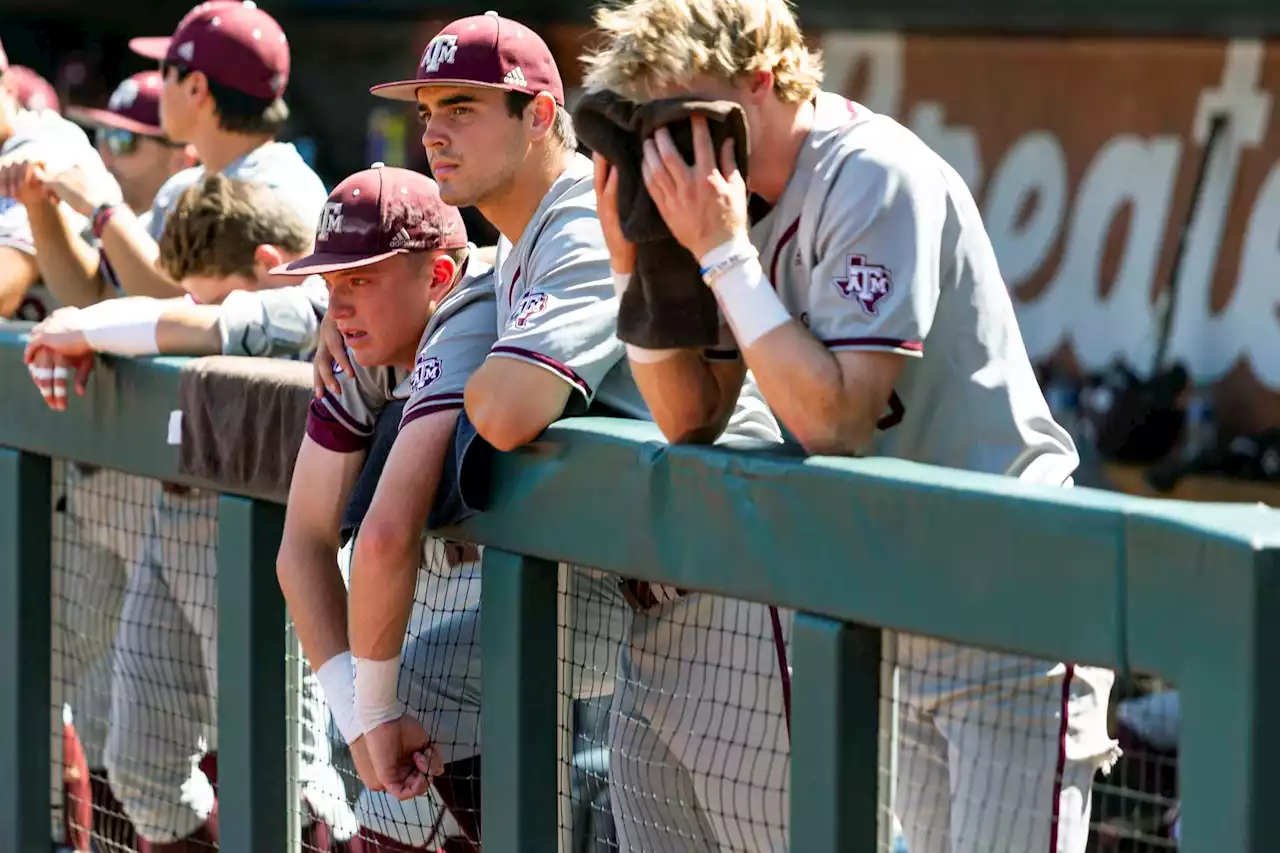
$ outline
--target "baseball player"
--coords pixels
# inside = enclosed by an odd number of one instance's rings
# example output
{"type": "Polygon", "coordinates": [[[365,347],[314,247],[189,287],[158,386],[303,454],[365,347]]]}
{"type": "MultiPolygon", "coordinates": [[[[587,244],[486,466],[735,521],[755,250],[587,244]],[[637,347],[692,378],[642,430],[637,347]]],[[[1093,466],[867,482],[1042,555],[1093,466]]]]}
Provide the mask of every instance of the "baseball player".
{"type": "MultiPolygon", "coordinates": [[[[374,95],[417,103],[424,125],[423,144],[444,201],[460,206],[474,206],[501,231],[496,260],[497,342],[466,385],[467,417],[481,436],[497,449],[508,450],[533,440],[558,418],[588,411],[649,419],[615,334],[617,306],[591,184],[591,162],[578,153],[560,76],[545,42],[525,26],[491,12],[452,22],[425,47],[415,79],[374,86],[374,95]]],[[[480,610],[460,615],[437,639],[422,638],[422,647],[446,649],[427,657],[425,674],[409,673],[427,693],[428,707],[441,709],[428,729],[446,766],[434,785],[471,838],[479,838],[479,694],[452,689],[461,673],[479,677],[479,643],[457,643],[456,636],[477,636],[480,610]]],[[[574,699],[607,695],[612,690],[618,644],[625,639],[633,606],[652,605],[657,589],[575,566],[571,574],[574,631],[570,691],[574,699]]],[[[735,410],[728,434],[777,441],[776,424],[749,391],[735,410]]],[[[362,665],[375,685],[386,678],[393,657],[357,664],[357,692],[362,691],[362,665]]],[[[327,356],[316,356],[321,383],[333,383],[327,356]]],[[[326,347],[337,356],[341,343],[326,347]]],[[[362,566],[357,542],[356,573],[362,566]]]]}
{"type": "MultiPolygon", "coordinates": [[[[333,191],[321,217],[313,255],[277,269],[278,273],[323,275],[330,290],[330,313],[358,365],[337,375],[339,391],[313,400],[294,473],[278,564],[279,579],[304,648],[318,675],[336,722],[368,787],[406,800],[427,794],[427,759],[453,747],[441,739],[433,746],[424,728],[439,711],[425,698],[421,682],[399,677],[419,665],[418,645],[436,643],[478,602],[479,587],[474,565],[441,572],[443,544],[422,536],[462,404],[465,382],[491,351],[497,322],[491,268],[472,260],[460,211],[442,201],[434,181],[418,173],[379,165],[347,178],[333,191]],[[398,428],[355,539],[349,611],[338,560],[344,512],[355,492],[380,415],[399,400],[403,406],[398,428]],[[415,583],[425,596],[407,645],[404,640],[415,602],[415,583]],[[369,664],[386,660],[393,665],[371,670],[369,664]]],[[[361,799],[359,813],[365,850],[433,849],[442,841],[440,809],[401,814],[365,794],[361,799]]],[[[455,685],[459,691],[479,692],[479,674],[459,671],[455,685]]]]}
{"type": "MultiPolygon", "coordinates": [[[[162,851],[194,839],[216,839],[216,814],[212,787],[196,761],[216,748],[217,642],[216,619],[216,498],[167,486],[155,500],[143,546],[130,573],[117,637],[110,723],[104,759],[113,789],[142,836],[162,851]]],[[[227,333],[246,340],[280,335],[267,327],[277,320],[269,295],[284,282],[268,275],[271,268],[309,252],[313,233],[270,188],[214,173],[182,192],[168,216],[160,243],[162,268],[205,304],[186,298],[155,300],[145,297],[116,298],[81,309],[61,308],[33,331],[26,355],[34,377],[52,408],[65,409],[71,374],[82,393],[95,353],[220,353],[227,333]],[[225,311],[234,299],[241,307],[225,311]]],[[[315,686],[304,684],[302,772],[303,794],[311,815],[344,841],[357,830],[338,775],[331,765],[325,715],[315,686]]],[[[293,316],[285,309],[283,323],[293,316]]]]}
{"type": "MultiPolygon", "coordinates": [[[[821,89],[821,72],[784,0],[638,0],[598,13],[605,43],[588,58],[587,86],[643,100],[695,93],[740,103],[750,128],[749,180],[745,184],[729,149],[713,151],[705,120],[694,120],[695,162],[682,158],[665,128],[643,144],[645,185],[675,237],[698,258],[744,361],[789,435],[811,454],[886,455],[1058,485],[1068,483],[1078,460],[1069,436],[1050,416],[1026,355],[1011,305],[975,203],[959,175],[915,136],[890,119],[821,89]]],[[[994,654],[925,638],[902,636],[894,658],[902,679],[897,806],[912,853],[1045,850],[1080,853],[1086,846],[1092,776],[1116,755],[1104,722],[1113,673],[1101,669],[994,654]]],[[[752,741],[784,715],[782,691],[769,689],[755,709],[735,709],[729,702],[756,674],[716,668],[710,651],[681,644],[679,649],[650,649],[630,674],[640,708],[657,711],[650,718],[662,742],[693,770],[701,806],[726,811],[717,842],[735,849],[781,849],[769,821],[785,817],[786,793],[763,814],[745,812],[755,781],[745,776],[725,793],[726,761],[735,751],[781,747],[752,741]],[[658,653],[694,655],[694,665],[678,673],[658,653]]],[[[685,352],[631,363],[643,391],[678,397],[709,387],[699,379],[706,366],[685,352]]],[[[627,275],[633,254],[617,226],[615,172],[601,162],[598,184],[615,273],[627,275]]],[[[668,436],[692,435],[705,425],[673,420],[659,424],[668,436]]],[[[770,631],[754,630],[755,658],[772,659],[770,631]]],[[[724,410],[725,400],[666,409],[675,415],[724,410]]]]}
{"type": "MultiPolygon", "coordinates": [[[[50,170],[64,170],[78,165],[89,180],[105,172],[100,159],[82,130],[50,109],[26,109],[21,99],[22,72],[15,78],[10,74],[8,61],[0,45],[0,167],[37,157],[50,170]]],[[[15,196],[11,186],[0,186],[0,316],[37,320],[47,316],[49,303],[46,293],[37,287],[41,278],[27,209],[15,196]]],[[[76,215],[64,206],[64,213],[74,220],[76,215]]]]}

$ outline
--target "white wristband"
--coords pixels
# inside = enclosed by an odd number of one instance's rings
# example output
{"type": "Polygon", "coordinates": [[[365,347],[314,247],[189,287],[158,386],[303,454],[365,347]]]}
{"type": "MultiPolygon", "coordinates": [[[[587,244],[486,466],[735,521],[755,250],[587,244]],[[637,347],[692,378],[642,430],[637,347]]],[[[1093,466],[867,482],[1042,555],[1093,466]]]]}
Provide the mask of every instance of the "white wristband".
{"type": "Polygon", "coordinates": [[[730,269],[751,259],[758,258],[758,252],[745,235],[739,235],[712,249],[699,259],[701,276],[706,284],[713,287],[718,280],[730,269]]]}
{"type": "Polygon", "coordinates": [[[317,670],[316,674],[336,724],[349,745],[363,735],[355,707],[354,684],[354,662],[350,651],[345,651],[329,659],[317,670]]]}
{"type": "Polygon", "coordinates": [[[163,300],[141,297],[128,297],[106,300],[80,310],[77,316],[78,324],[86,340],[95,351],[123,355],[153,355],[159,353],[156,332],[163,309],[163,300]]]}
{"type": "Polygon", "coordinates": [[[354,662],[354,703],[362,734],[383,724],[400,718],[405,712],[405,705],[399,700],[397,688],[401,662],[399,658],[381,661],[355,657],[354,662]]]}
{"type": "Polygon", "coordinates": [[[791,316],[777,295],[764,273],[758,258],[753,256],[740,259],[722,270],[712,285],[712,289],[741,349],[745,351],[767,333],[791,320],[791,316]]]}

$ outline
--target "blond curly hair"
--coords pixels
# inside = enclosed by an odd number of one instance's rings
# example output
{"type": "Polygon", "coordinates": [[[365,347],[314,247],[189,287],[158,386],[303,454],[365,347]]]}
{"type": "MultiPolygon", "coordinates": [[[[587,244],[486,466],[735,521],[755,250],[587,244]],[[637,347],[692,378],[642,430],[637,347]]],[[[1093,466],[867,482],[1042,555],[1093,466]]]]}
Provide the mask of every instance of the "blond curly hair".
{"type": "Polygon", "coordinates": [[[822,82],[821,56],[807,47],[788,0],[633,0],[625,3],[612,2],[596,10],[595,23],[604,36],[604,45],[582,57],[586,70],[584,85],[588,91],[608,90],[638,101],[651,100],[664,89],[685,85],[694,75],[705,74],[731,81],[754,71],[773,72],[775,93],[783,102],[798,103],[814,98],[822,82]]]}

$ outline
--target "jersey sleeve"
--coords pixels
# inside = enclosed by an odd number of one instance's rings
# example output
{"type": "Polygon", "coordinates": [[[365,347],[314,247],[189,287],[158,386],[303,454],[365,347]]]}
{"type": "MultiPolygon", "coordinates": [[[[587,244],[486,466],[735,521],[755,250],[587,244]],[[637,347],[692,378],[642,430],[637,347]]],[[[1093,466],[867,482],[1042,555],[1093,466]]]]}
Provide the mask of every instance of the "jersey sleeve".
{"type": "Polygon", "coordinates": [[[577,390],[577,401],[570,399],[570,408],[578,412],[591,403],[603,378],[625,355],[625,348],[616,336],[617,306],[607,250],[595,211],[586,205],[554,212],[532,250],[527,266],[514,273],[526,281],[516,280],[511,288],[514,293],[522,293],[510,306],[500,306],[507,314],[501,325],[502,331],[489,357],[515,358],[555,373],[577,390]]]}
{"type": "Polygon", "coordinates": [[[946,185],[943,176],[934,169],[896,161],[892,156],[875,159],[865,152],[856,152],[848,158],[828,191],[816,230],[815,261],[807,295],[806,323],[815,336],[831,350],[877,350],[921,357],[939,299],[942,233],[947,209],[946,185]]]}
{"type": "Polygon", "coordinates": [[[356,365],[354,375],[346,373],[334,362],[333,371],[341,389],[341,394],[336,396],[326,389],[322,397],[313,398],[309,407],[306,426],[306,434],[320,446],[338,454],[366,451],[372,439],[378,415],[390,400],[384,386],[379,380],[385,378],[385,368],[366,369],[356,365]]]}
{"type": "Polygon", "coordinates": [[[0,198],[0,246],[16,249],[31,256],[35,254],[34,239],[25,207],[14,198],[0,198]]]}
{"type": "Polygon", "coordinates": [[[312,277],[295,286],[251,291],[232,291],[220,305],[219,328],[222,345],[222,354],[261,357],[276,357],[308,354],[316,349],[320,323],[327,308],[328,294],[322,278],[312,277]]]}
{"type": "Polygon", "coordinates": [[[495,343],[497,318],[496,302],[490,285],[487,293],[464,304],[429,333],[425,342],[420,348],[409,380],[410,394],[401,419],[401,427],[417,419],[436,412],[463,408],[463,394],[467,380],[484,361],[495,343]]]}

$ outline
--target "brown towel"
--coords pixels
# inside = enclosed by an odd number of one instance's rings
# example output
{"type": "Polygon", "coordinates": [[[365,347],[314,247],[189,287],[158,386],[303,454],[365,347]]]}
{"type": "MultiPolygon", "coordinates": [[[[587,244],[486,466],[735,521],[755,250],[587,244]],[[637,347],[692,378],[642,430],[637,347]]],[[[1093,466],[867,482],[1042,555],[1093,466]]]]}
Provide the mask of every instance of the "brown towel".
{"type": "Polygon", "coordinates": [[[214,356],[190,360],[182,369],[179,381],[179,405],[182,415],[179,469],[182,474],[215,481],[224,489],[282,501],[287,499],[295,459],[304,435],[308,407],[312,397],[312,372],[310,363],[283,359],[214,356]]]}
{"type": "Polygon", "coordinates": [[[631,283],[619,305],[618,337],[627,343],[646,348],[714,347],[718,343],[720,319],[714,296],[702,281],[698,260],[672,237],[641,179],[642,141],[667,124],[675,143],[688,163],[693,161],[692,128],[688,118],[696,113],[707,117],[716,156],[728,137],[734,140],[736,163],[745,178],[749,153],[745,117],[739,104],[686,98],[660,99],[640,106],[606,90],[584,94],[574,111],[574,123],[579,139],[618,168],[618,202],[624,235],[637,246],[637,260],[631,283]]]}

